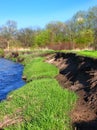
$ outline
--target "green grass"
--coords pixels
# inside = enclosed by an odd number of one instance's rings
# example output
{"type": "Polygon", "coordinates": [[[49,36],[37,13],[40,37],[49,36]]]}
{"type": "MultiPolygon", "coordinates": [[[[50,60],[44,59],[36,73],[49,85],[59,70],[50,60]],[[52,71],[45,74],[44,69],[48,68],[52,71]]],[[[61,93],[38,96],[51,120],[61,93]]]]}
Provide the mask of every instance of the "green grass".
{"type": "Polygon", "coordinates": [[[23,121],[20,125],[18,122],[18,124],[7,127],[5,130],[31,130],[29,129],[36,130],[69,130],[71,129],[70,122],[69,113],[72,108],[74,103],[76,99],[76,95],[72,92],[70,92],[61,88],[58,83],[55,79],[41,79],[39,80],[35,80],[29,83],[23,87],[18,90],[14,91],[10,96],[11,97],[10,101],[6,101],[0,104],[0,109],[2,109],[2,104],[4,108],[1,112],[0,110],[0,116],[2,116],[2,114],[4,118],[4,113],[10,117],[16,118],[17,117],[23,117],[23,121]],[[21,111],[17,113],[16,113],[19,109],[21,111]]]}
{"type": "Polygon", "coordinates": [[[31,61],[30,62],[30,63],[25,66],[23,76],[24,74],[27,78],[27,81],[34,80],[32,79],[37,79],[45,77],[46,79],[46,77],[53,78],[54,77],[59,73],[58,68],[57,68],[53,65],[49,64],[45,62],[43,62],[43,58],[37,58],[31,61]]]}
{"type": "Polygon", "coordinates": [[[58,69],[54,66],[44,62],[44,59],[40,57],[32,59],[30,56],[26,56],[28,57],[25,57],[25,61],[29,60],[25,64],[24,75],[26,75],[29,82],[25,86],[14,91],[9,94],[7,100],[1,102],[0,105],[0,122],[5,123],[3,127],[4,127],[4,130],[72,130],[71,125],[70,119],[70,115],[69,115],[72,108],[73,108],[77,98],[76,94],[67,90],[62,88],[54,78],[58,73],[58,69]],[[11,122],[13,122],[16,121],[12,126],[11,122]],[[9,121],[9,125],[5,122],[9,121]]]}
{"type": "Polygon", "coordinates": [[[87,51],[80,51],[76,52],[78,56],[79,55],[80,55],[93,58],[97,58],[97,51],[89,51],[85,50],[87,51]]]}

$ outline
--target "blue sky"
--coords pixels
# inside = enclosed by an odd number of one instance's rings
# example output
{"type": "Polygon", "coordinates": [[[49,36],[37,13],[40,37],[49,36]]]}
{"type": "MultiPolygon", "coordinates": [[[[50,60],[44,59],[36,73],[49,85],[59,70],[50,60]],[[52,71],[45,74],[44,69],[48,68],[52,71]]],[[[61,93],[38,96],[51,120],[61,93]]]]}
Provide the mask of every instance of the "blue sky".
{"type": "Polygon", "coordinates": [[[94,6],[97,5],[97,0],[0,0],[0,26],[6,23],[6,21],[11,20],[13,20],[17,22],[19,28],[26,27],[31,27],[29,26],[36,27],[43,27],[48,23],[52,21],[60,21],[64,22],[70,19],[77,11],[82,10],[88,10],[89,8],[94,6]]]}

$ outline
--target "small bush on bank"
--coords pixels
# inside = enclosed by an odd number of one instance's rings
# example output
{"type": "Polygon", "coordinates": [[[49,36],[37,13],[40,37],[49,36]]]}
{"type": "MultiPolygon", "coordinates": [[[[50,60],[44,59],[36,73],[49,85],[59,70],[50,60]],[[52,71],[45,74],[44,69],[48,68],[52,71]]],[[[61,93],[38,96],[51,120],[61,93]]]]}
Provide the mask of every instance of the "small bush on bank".
{"type": "Polygon", "coordinates": [[[3,57],[4,55],[4,50],[0,48],[0,57],[3,57]]]}

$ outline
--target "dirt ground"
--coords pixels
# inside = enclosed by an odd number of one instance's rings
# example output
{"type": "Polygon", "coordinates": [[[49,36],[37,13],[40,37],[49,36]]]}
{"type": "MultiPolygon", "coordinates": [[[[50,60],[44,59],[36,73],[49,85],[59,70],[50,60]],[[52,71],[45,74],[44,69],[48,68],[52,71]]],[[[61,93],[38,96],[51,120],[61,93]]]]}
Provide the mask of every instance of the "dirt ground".
{"type": "Polygon", "coordinates": [[[55,78],[58,80],[62,87],[66,88],[75,92],[76,92],[79,98],[74,109],[71,113],[72,125],[73,123],[74,130],[97,130],[97,59],[90,58],[81,56],[77,56],[76,54],[68,53],[67,54],[59,52],[59,53],[54,54],[47,57],[47,62],[51,63],[55,65],[59,68],[60,72],[58,76],[55,78]]]}

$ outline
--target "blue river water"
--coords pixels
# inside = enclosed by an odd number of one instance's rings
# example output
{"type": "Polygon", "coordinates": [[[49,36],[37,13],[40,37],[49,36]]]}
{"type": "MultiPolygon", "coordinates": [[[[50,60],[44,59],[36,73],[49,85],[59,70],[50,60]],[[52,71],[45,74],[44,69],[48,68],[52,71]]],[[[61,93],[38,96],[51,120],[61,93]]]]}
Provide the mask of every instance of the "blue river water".
{"type": "Polygon", "coordinates": [[[13,62],[9,60],[3,59],[5,58],[0,58],[0,101],[4,99],[6,99],[7,96],[9,92],[10,92],[23,86],[24,84],[25,86],[25,83],[22,79],[23,66],[21,64],[13,62]]]}

